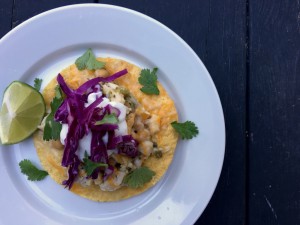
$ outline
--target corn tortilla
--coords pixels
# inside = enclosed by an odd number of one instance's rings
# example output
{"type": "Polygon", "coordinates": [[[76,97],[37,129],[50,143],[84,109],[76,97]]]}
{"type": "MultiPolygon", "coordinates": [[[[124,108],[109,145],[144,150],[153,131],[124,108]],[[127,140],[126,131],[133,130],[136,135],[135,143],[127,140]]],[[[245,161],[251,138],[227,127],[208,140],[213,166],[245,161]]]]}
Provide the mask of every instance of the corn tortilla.
{"type": "MultiPolygon", "coordinates": [[[[123,187],[114,191],[102,191],[99,187],[93,183],[89,186],[84,187],[79,183],[75,181],[70,191],[83,197],[95,201],[104,202],[117,201],[137,195],[145,191],[156,184],[160,180],[167,170],[172,161],[174,154],[178,138],[177,134],[169,123],[178,120],[178,115],[173,101],[160,83],[157,84],[160,91],[159,96],[153,95],[147,95],[140,91],[141,86],[138,81],[138,79],[141,69],[137,66],[123,60],[112,58],[98,58],[99,61],[105,62],[105,69],[111,74],[124,69],[128,69],[128,74],[115,80],[115,83],[128,89],[141,105],[151,114],[157,115],[160,119],[160,129],[156,136],[157,144],[164,149],[162,158],[155,158],[152,154],[148,159],[143,162],[143,166],[146,166],[156,173],[152,180],[142,187],[135,189],[127,187],[123,187]]],[[[39,158],[43,167],[56,182],[60,184],[67,179],[67,169],[61,166],[63,150],[56,147],[52,141],[43,141],[43,131],[37,131],[34,136],[34,143],[39,158]]],[[[88,80],[97,76],[97,72],[87,70],[79,71],[74,64],[61,71],[61,73],[69,87],[75,89],[88,80]]],[[[57,84],[56,79],[53,79],[46,87],[43,92],[44,99],[48,107],[54,96],[54,89],[57,84]]]]}

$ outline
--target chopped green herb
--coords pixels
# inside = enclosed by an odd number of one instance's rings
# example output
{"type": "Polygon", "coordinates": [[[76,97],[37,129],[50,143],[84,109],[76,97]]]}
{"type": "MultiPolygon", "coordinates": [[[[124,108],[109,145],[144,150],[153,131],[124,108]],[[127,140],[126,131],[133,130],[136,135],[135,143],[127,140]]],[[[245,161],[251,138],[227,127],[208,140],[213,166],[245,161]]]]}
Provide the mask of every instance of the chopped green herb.
{"type": "Polygon", "coordinates": [[[105,115],[102,120],[96,122],[95,125],[108,124],[117,124],[119,121],[117,117],[114,113],[110,114],[105,114],[105,115]]]}
{"type": "Polygon", "coordinates": [[[119,87],[118,89],[122,95],[123,94],[125,96],[130,95],[130,93],[128,89],[123,87],[119,87]]]}
{"type": "Polygon", "coordinates": [[[34,88],[38,91],[40,91],[41,85],[43,80],[38,78],[35,78],[34,83],[34,88]]]}
{"type": "Polygon", "coordinates": [[[158,151],[154,151],[154,156],[157,158],[161,158],[163,154],[161,150],[156,150],[158,151]]]}
{"type": "Polygon", "coordinates": [[[138,103],[134,97],[130,94],[126,96],[125,97],[125,105],[131,109],[132,111],[136,111],[135,110],[137,107],[138,103]]]}
{"type": "Polygon", "coordinates": [[[23,174],[27,175],[27,179],[31,181],[39,181],[44,179],[48,174],[49,173],[43,170],[40,170],[35,166],[27,159],[24,160],[22,160],[19,164],[20,169],[23,174]]]}
{"type": "Polygon", "coordinates": [[[152,71],[152,72],[148,69],[143,69],[140,74],[140,76],[138,79],[139,83],[144,86],[140,89],[140,90],[146,94],[153,95],[159,95],[159,90],[157,86],[157,78],[158,80],[156,73],[158,69],[159,68],[154,68],[152,71]]]}
{"type": "Polygon", "coordinates": [[[55,97],[59,99],[63,99],[64,97],[63,93],[59,85],[58,84],[55,88],[55,97]]]}
{"type": "Polygon", "coordinates": [[[88,155],[86,151],[85,150],[85,154],[83,159],[84,165],[84,170],[86,171],[87,175],[87,176],[91,176],[92,174],[95,170],[96,169],[100,167],[108,167],[108,165],[104,163],[98,163],[91,161],[88,157],[88,155]]]}
{"type": "Polygon", "coordinates": [[[146,167],[141,167],[134,170],[125,176],[123,183],[131,188],[136,188],[141,187],[146,183],[150,181],[155,174],[155,172],[146,167]]]}
{"type": "Polygon", "coordinates": [[[54,116],[58,108],[59,108],[63,101],[62,93],[60,88],[58,85],[55,89],[55,96],[51,103],[50,102],[51,111],[49,115],[47,116],[44,129],[43,140],[49,141],[50,140],[58,140],[60,137],[60,133],[62,128],[62,124],[59,123],[54,120],[54,116]]]}
{"type": "Polygon", "coordinates": [[[179,123],[176,121],[175,121],[171,123],[172,127],[178,132],[182,139],[190,139],[198,135],[199,132],[197,127],[194,122],[188,121],[187,121],[183,123],[179,123]]]}
{"type": "Polygon", "coordinates": [[[82,56],[76,59],[75,63],[78,69],[81,70],[87,69],[92,70],[100,69],[104,67],[105,63],[103,62],[98,61],[95,56],[90,47],[82,56]]]}

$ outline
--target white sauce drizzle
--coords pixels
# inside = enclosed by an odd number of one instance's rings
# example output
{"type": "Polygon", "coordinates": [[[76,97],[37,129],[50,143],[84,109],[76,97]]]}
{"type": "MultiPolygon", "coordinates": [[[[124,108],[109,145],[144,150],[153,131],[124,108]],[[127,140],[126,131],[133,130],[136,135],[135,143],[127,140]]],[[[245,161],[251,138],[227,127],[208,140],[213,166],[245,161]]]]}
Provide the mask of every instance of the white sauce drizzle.
{"type": "MultiPolygon", "coordinates": [[[[127,107],[123,104],[119,102],[111,102],[108,98],[104,97],[102,102],[96,107],[101,108],[102,108],[108,105],[108,104],[120,110],[120,114],[118,117],[119,122],[118,125],[118,129],[115,130],[115,134],[118,135],[127,135],[128,133],[127,129],[126,116],[127,107]]],[[[83,160],[85,151],[87,151],[88,155],[91,155],[91,150],[90,148],[92,136],[91,132],[90,132],[82,138],[79,142],[79,147],[76,152],[77,155],[82,162],[83,160]]],[[[99,92],[89,94],[87,101],[84,106],[87,107],[91,104],[98,98],[102,96],[102,91],[97,91],[99,92]]],[[[64,145],[64,141],[67,135],[68,129],[68,124],[62,124],[62,129],[60,135],[60,140],[63,145],[64,145]]],[[[108,133],[107,133],[103,136],[103,140],[106,145],[108,141],[108,133]]]]}

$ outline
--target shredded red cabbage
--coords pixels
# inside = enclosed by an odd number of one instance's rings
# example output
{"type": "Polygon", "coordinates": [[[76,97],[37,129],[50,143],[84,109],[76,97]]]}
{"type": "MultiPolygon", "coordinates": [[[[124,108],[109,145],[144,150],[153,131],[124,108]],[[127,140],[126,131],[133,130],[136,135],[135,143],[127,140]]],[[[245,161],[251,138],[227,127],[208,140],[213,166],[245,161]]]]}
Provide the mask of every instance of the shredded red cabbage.
{"type": "Polygon", "coordinates": [[[131,157],[135,158],[134,157],[138,156],[139,152],[138,151],[138,142],[130,135],[126,135],[120,136],[122,135],[116,136],[114,135],[114,131],[113,133],[111,132],[112,133],[108,133],[108,140],[107,149],[115,149],[117,148],[119,154],[125,155],[131,157]]]}
{"type": "Polygon", "coordinates": [[[122,70],[108,77],[104,78],[100,77],[100,82],[111,82],[120,77],[128,73],[127,69],[123,69],[125,70],[122,70]]]}
{"type": "Polygon", "coordinates": [[[117,145],[118,153],[124,155],[126,155],[130,157],[134,157],[138,156],[138,150],[137,145],[138,147],[138,142],[130,135],[126,135],[122,136],[122,142],[119,142],[117,145]]]}
{"type": "Polygon", "coordinates": [[[99,131],[115,131],[113,130],[118,129],[118,125],[116,124],[103,124],[99,125],[93,125],[90,127],[92,130],[99,131]]]}
{"type": "Polygon", "coordinates": [[[77,176],[79,171],[78,168],[80,164],[80,161],[77,155],[75,155],[73,159],[73,161],[70,165],[68,169],[68,179],[63,181],[62,184],[66,186],[67,187],[71,188],[74,181],[77,176]]]}
{"type": "MultiPolygon", "coordinates": [[[[69,88],[60,74],[58,74],[57,79],[61,89],[65,94],[66,98],[55,114],[55,120],[62,123],[67,123],[69,127],[67,135],[64,141],[65,146],[62,161],[62,166],[68,167],[68,179],[62,182],[66,187],[71,188],[75,179],[79,172],[80,160],[76,154],[79,144],[79,140],[81,139],[91,130],[92,134],[91,149],[91,154],[90,159],[95,162],[99,162],[108,164],[108,157],[107,150],[117,148],[119,153],[130,157],[134,157],[138,155],[137,147],[138,143],[133,139],[131,135],[119,136],[115,136],[115,131],[119,126],[115,124],[107,124],[95,125],[95,123],[103,118],[106,113],[110,114],[114,113],[116,116],[120,116],[120,110],[110,105],[103,108],[96,108],[101,103],[103,98],[102,96],[98,98],[86,108],[85,105],[89,94],[97,92],[101,90],[100,82],[110,82],[126,74],[127,70],[126,69],[116,73],[111,76],[106,78],[98,77],[90,80],[80,86],[76,91],[69,88]],[[108,131],[108,142],[106,146],[103,141],[103,137],[108,131]]],[[[105,180],[114,172],[114,167],[110,165],[103,171],[103,179],[105,180]]],[[[97,178],[100,171],[98,168],[91,176],[94,180],[97,178]]]]}
{"type": "Polygon", "coordinates": [[[68,114],[69,116],[68,109],[68,105],[67,100],[64,100],[63,102],[57,110],[54,116],[54,119],[57,121],[59,121],[63,123],[68,123],[68,114]]]}
{"type": "MultiPolygon", "coordinates": [[[[106,132],[105,131],[99,132],[92,130],[91,150],[91,154],[90,159],[91,160],[95,162],[99,162],[103,163],[108,164],[108,156],[106,146],[102,139],[106,132]]],[[[97,179],[100,169],[98,168],[92,173],[91,178],[93,179],[97,179]]]]}
{"type": "Polygon", "coordinates": [[[109,114],[115,114],[117,118],[118,116],[119,118],[120,113],[121,113],[119,109],[110,105],[106,105],[108,106],[105,106],[105,111],[109,114]]]}
{"type": "Polygon", "coordinates": [[[100,90],[99,82],[101,81],[101,78],[99,77],[92,79],[86,82],[79,87],[76,91],[78,94],[85,94],[83,93],[87,94],[91,93],[96,92],[99,90],[100,90]]]}
{"type": "Polygon", "coordinates": [[[117,136],[115,136],[115,132],[114,131],[110,131],[109,133],[108,131],[108,140],[107,149],[109,150],[116,149],[117,145],[118,144],[122,142],[122,140],[123,140],[121,135],[117,136]]]}
{"type": "Polygon", "coordinates": [[[85,134],[88,134],[90,122],[91,120],[91,118],[93,114],[94,109],[102,102],[102,97],[100,97],[96,99],[93,103],[83,110],[83,112],[84,116],[80,118],[78,122],[84,126],[85,130],[85,134]]]}
{"type": "Polygon", "coordinates": [[[106,146],[102,139],[106,132],[102,132],[92,131],[91,151],[91,160],[95,162],[99,162],[103,163],[108,164],[108,157],[106,149],[106,146]]]}

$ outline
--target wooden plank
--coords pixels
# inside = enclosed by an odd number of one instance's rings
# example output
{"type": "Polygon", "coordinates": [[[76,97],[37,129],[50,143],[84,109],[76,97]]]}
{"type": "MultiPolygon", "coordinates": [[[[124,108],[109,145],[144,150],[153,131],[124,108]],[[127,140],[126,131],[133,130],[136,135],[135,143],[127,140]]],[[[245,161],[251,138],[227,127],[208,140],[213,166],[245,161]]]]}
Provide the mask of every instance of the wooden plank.
{"type": "Polygon", "coordinates": [[[250,0],[250,81],[249,86],[250,140],[249,151],[250,155],[249,194],[249,225],[264,224],[300,224],[300,218],[300,147],[300,76],[300,1],[290,0],[279,1],[269,0],[250,0]]]}
{"type": "Polygon", "coordinates": [[[6,34],[11,28],[11,22],[13,7],[13,1],[11,0],[1,0],[0,9],[0,38],[6,34]]]}
{"type": "Polygon", "coordinates": [[[92,3],[95,1],[93,0],[88,0],[84,1],[80,0],[58,0],[60,1],[54,0],[55,1],[49,0],[38,0],[40,1],[32,0],[25,0],[27,1],[21,0],[14,0],[15,4],[13,15],[13,27],[17,26],[18,25],[29,18],[48,10],[55,8],[72,4],[87,3],[92,3]]]}
{"type": "MultiPolygon", "coordinates": [[[[202,14],[198,15],[198,21],[205,19],[208,24],[206,32],[197,29],[197,21],[193,22],[193,17],[188,21],[194,23],[196,27],[187,31],[190,35],[197,30],[197,36],[191,43],[192,47],[200,40],[205,41],[205,54],[199,51],[201,47],[193,47],[203,61],[211,75],[215,83],[220,96],[225,116],[226,131],[227,135],[226,144],[226,151],[223,169],[219,183],[215,193],[209,205],[197,224],[209,225],[213,224],[218,225],[222,224],[231,225],[240,225],[245,223],[245,204],[245,179],[246,169],[245,165],[246,159],[245,125],[246,117],[246,47],[246,1],[242,0],[211,0],[210,5],[208,9],[210,13],[208,18],[203,18],[202,14]]],[[[194,15],[198,13],[198,9],[194,9],[194,15]]]]}
{"type": "Polygon", "coordinates": [[[196,0],[184,1],[177,0],[172,1],[156,1],[155,4],[149,0],[130,1],[118,0],[103,0],[102,3],[112,4],[122,6],[139,11],[156,19],[169,27],[182,37],[195,51],[203,61],[208,69],[217,87],[222,102],[225,115],[227,134],[227,143],[225,160],[222,175],[215,193],[212,199],[204,213],[196,224],[211,225],[239,225],[244,223],[245,219],[245,151],[245,111],[246,81],[246,48],[245,44],[246,34],[246,0],[220,0],[200,1],[196,0]]]}

